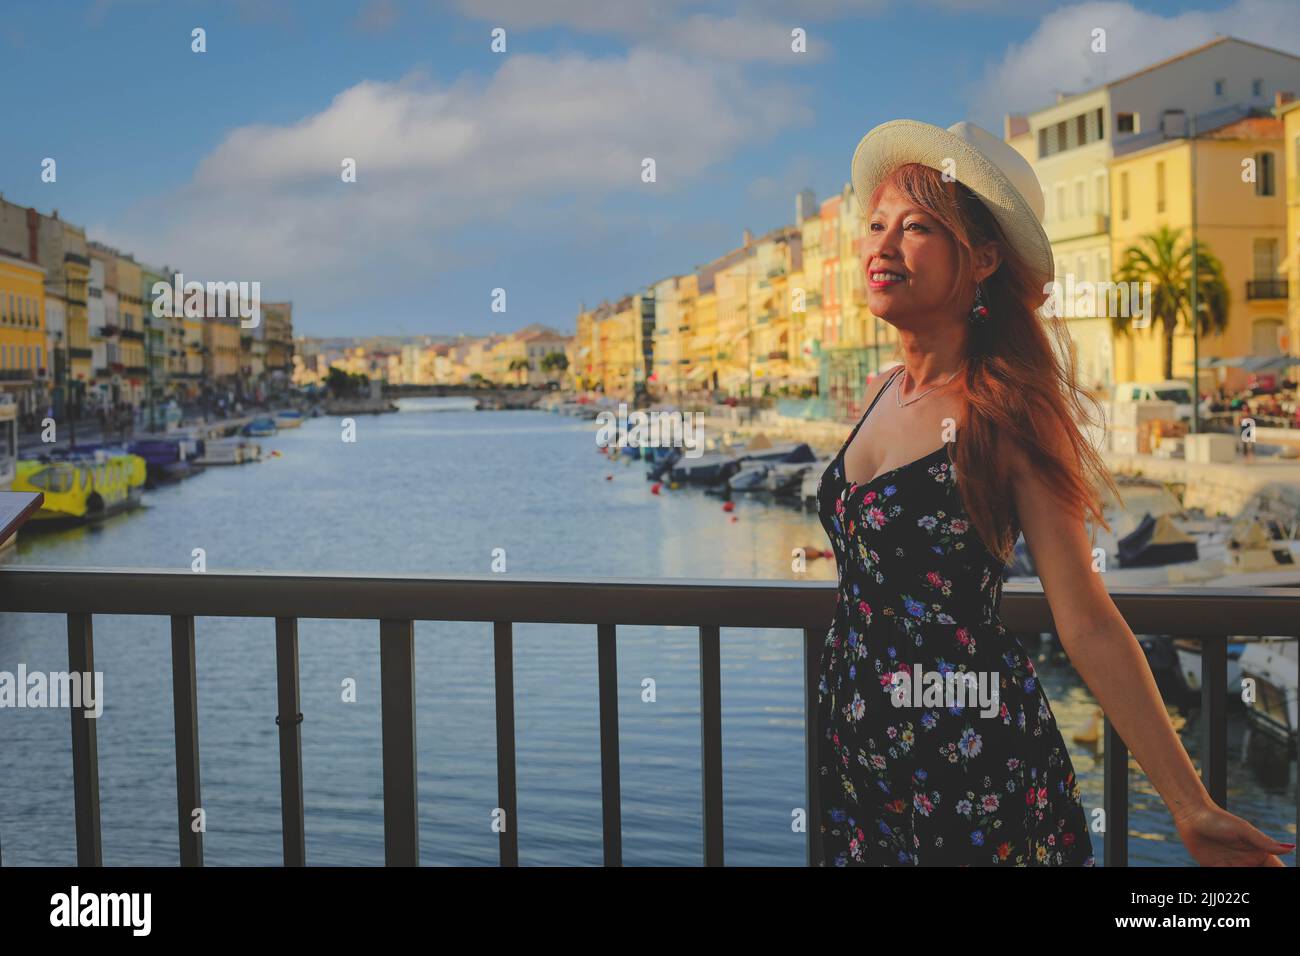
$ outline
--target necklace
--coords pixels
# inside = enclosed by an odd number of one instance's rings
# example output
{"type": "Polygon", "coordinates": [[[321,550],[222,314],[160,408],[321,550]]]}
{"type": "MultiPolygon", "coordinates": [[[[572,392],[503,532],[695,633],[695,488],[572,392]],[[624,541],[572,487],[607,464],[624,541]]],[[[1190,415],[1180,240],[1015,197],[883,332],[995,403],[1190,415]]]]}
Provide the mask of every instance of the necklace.
{"type": "Polygon", "coordinates": [[[899,408],[904,407],[918,401],[930,393],[950,383],[955,377],[961,369],[955,371],[943,381],[910,398],[906,401],[902,400],[901,395],[902,379],[908,377],[908,372],[905,367],[903,372],[899,377],[899,382],[895,389],[896,401],[899,408]]]}

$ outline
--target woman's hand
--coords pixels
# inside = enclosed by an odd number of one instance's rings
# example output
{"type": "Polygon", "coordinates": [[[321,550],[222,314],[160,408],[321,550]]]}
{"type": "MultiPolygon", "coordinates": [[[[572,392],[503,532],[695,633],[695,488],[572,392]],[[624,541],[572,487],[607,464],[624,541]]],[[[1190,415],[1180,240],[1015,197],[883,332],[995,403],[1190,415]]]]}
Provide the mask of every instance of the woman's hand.
{"type": "Polygon", "coordinates": [[[1295,845],[1275,841],[1244,820],[1211,803],[1195,809],[1174,820],[1179,835],[1190,854],[1201,866],[1286,866],[1278,858],[1277,854],[1294,852],[1295,845]]]}

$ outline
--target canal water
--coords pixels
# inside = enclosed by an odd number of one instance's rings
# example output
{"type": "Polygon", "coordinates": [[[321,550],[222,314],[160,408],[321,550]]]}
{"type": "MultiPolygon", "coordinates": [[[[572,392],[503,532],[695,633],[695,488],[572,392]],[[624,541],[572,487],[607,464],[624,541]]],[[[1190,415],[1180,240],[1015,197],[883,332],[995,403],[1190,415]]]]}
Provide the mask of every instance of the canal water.
{"type": "MultiPolygon", "coordinates": [[[[405,400],[400,414],[357,418],[356,442],[344,442],[339,420],[319,417],[261,442],[268,457],[258,464],[209,470],[181,484],[146,493],[146,507],[95,528],[24,536],[3,560],[22,565],[191,568],[193,549],[204,549],[208,569],[492,574],[495,549],[503,549],[508,573],[585,577],[835,579],[832,560],[812,560],[802,577],[790,569],[794,547],[829,547],[814,511],[743,500],[728,514],[718,498],[690,489],[651,495],[639,461],[610,462],[597,452],[593,424],[537,411],[476,412],[453,400],[405,400]]],[[[519,849],[522,864],[595,865],[602,859],[595,627],[522,624],[515,626],[519,849]]],[[[282,862],[273,621],[200,617],[196,635],[205,861],[208,865],[276,865],[282,862]]],[[[307,860],[311,865],[383,863],[378,623],[305,620],[299,622],[307,860]],[[347,681],[355,681],[356,702],[343,700],[347,681]]],[[[618,660],[624,861],[629,865],[696,864],[702,859],[697,629],[619,626],[618,660]],[[644,700],[645,681],[654,681],[655,700],[644,700]]],[[[423,865],[495,864],[497,856],[492,637],[489,623],[416,623],[420,855],[423,865]]],[[[801,635],[793,630],[722,629],[725,844],[728,864],[802,865],[805,837],[791,826],[804,802],[801,635]]],[[[96,667],[105,674],[104,710],[98,724],[104,864],[174,865],[178,860],[169,629],[166,618],[104,616],[94,621],[96,667]]],[[[65,709],[0,710],[0,847],[5,865],[62,865],[75,863],[69,717],[65,709]]],[[[1241,762],[1244,722],[1231,718],[1230,807],[1278,839],[1294,840],[1294,800],[1286,771],[1241,762]]],[[[1067,665],[1044,657],[1039,667],[1091,810],[1102,805],[1101,753],[1071,741],[1093,714],[1093,698],[1067,665]]],[[[0,614],[0,671],[62,671],[68,666],[63,616],[0,614]]],[[[1136,866],[1189,864],[1161,802],[1134,763],[1132,776],[1130,859],[1136,866]]],[[[1195,757],[1196,733],[1184,739],[1195,757]]]]}

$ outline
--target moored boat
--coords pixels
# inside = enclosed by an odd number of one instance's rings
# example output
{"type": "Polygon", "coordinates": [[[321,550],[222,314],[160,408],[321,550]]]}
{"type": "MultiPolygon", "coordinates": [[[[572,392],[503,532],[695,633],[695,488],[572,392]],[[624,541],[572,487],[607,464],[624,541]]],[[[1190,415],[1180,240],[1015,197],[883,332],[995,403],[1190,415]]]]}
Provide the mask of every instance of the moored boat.
{"type": "Polygon", "coordinates": [[[205,439],[201,442],[200,455],[196,463],[200,465],[236,465],[258,461],[261,457],[261,447],[258,443],[239,437],[205,439]]]}
{"type": "Polygon", "coordinates": [[[292,409],[285,409],[277,412],[274,417],[274,422],[280,429],[295,428],[299,427],[303,424],[304,418],[303,414],[299,411],[292,409]]]}
{"type": "Polygon", "coordinates": [[[39,459],[19,460],[13,490],[39,492],[44,495],[43,505],[28,524],[28,529],[63,527],[96,522],[138,506],[147,476],[147,465],[142,457],[128,453],[111,454],[101,450],[92,454],[74,453],[61,457],[43,456],[39,459]]]}
{"type": "Polygon", "coordinates": [[[143,458],[146,463],[147,475],[146,488],[162,483],[175,482],[197,473],[200,469],[195,463],[198,452],[198,442],[191,438],[166,438],[144,439],[131,442],[127,447],[128,451],[143,458]]]}
{"type": "Polygon", "coordinates": [[[1293,749],[1297,731],[1297,643],[1295,639],[1276,638],[1251,643],[1243,651],[1240,658],[1241,678],[1254,680],[1253,699],[1246,699],[1246,719],[1253,729],[1293,749]]]}
{"type": "Polygon", "coordinates": [[[262,416],[253,419],[240,430],[242,435],[253,437],[268,437],[276,434],[278,430],[276,419],[266,416],[262,416]]]}

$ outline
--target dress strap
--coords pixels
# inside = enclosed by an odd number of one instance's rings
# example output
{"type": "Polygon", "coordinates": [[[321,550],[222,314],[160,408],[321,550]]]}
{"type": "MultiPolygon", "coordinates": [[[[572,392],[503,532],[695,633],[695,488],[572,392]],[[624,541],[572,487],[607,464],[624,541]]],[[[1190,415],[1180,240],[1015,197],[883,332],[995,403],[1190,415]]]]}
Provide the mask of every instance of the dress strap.
{"type": "Polygon", "coordinates": [[[849,446],[867,417],[880,399],[890,386],[899,373],[905,367],[900,365],[890,373],[890,377],[873,398],[857,424],[853,428],[848,438],[841,447],[841,454],[849,446]]]}

